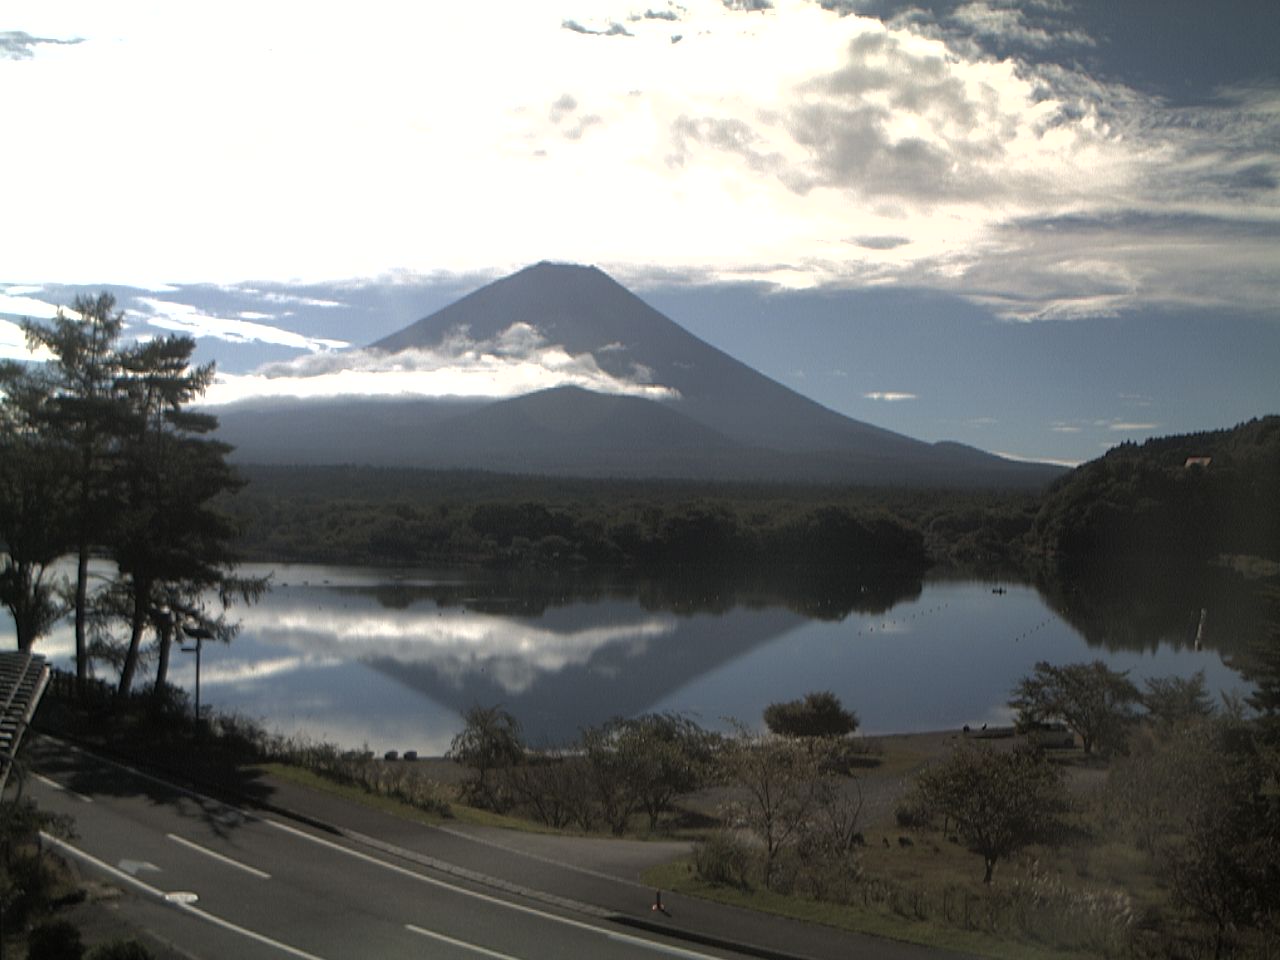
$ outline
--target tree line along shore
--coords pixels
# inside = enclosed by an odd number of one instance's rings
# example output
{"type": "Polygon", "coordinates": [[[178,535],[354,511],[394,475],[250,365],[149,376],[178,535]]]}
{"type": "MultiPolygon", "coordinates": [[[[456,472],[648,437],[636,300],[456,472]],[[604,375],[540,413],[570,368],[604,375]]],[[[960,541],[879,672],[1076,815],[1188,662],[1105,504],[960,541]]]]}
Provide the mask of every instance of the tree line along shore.
{"type": "Polygon", "coordinates": [[[930,564],[1028,571],[1047,564],[1078,570],[1142,557],[1191,566],[1222,556],[1252,556],[1280,562],[1280,417],[1270,416],[1222,430],[1122,445],[1061,478],[1040,493],[663,481],[599,480],[362,467],[240,467],[247,486],[220,502],[240,523],[239,550],[253,559],[406,565],[473,563],[526,567],[615,566],[656,569],[679,566],[871,566],[908,570],[930,564]]]}

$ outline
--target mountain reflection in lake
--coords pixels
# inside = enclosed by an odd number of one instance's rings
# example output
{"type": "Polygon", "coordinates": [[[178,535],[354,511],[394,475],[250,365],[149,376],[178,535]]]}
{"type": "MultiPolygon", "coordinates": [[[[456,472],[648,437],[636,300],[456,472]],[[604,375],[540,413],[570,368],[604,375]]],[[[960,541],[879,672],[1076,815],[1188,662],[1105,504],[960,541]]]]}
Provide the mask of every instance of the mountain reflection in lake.
{"type": "MultiPolygon", "coordinates": [[[[274,569],[273,588],[257,606],[233,609],[243,627],[231,646],[205,645],[201,676],[202,700],[213,708],[262,720],[269,729],[359,747],[440,753],[461,726],[460,714],[471,706],[500,704],[519,719],[531,744],[550,745],[571,741],[581,729],[615,716],[667,710],[688,713],[707,726],[724,728],[729,717],[757,726],[766,704],[828,689],[859,714],[865,733],[924,730],[1007,722],[1009,689],[1041,659],[1063,663],[1100,657],[1137,679],[1205,670],[1211,692],[1239,688],[1240,681],[1215,652],[1155,639],[1129,648],[1094,648],[1031,587],[954,579],[777,589],[682,579],[666,584],[608,585],[548,578],[521,581],[453,576],[394,577],[385,571],[300,565],[252,566],[245,572],[259,574],[274,569]]],[[[71,665],[71,628],[62,625],[40,648],[63,667],[71,665]]],[[[194,657],[175,657],[172,681],[193,690],[194,657]]]]}

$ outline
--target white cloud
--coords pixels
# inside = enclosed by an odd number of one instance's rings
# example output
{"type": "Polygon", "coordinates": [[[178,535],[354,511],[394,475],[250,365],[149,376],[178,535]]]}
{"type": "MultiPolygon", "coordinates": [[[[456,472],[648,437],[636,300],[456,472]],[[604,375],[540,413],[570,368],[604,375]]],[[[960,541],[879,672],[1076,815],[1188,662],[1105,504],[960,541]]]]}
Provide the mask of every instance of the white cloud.
{"type": "Polygon", "coordinates": [[[917,394],[906,392],[876,391],[863,394],[864,399],[888,402],[895,402],[918,399],[917,394]]]}
{"type": "Polygon", "coordinates": [[[407,349],[393,353],[368,349],[308,355],[285,363],[270,364],[247,376],[221,375],[205,397],[207,403],[222,404],[252,397],[328,397],[346,395],[460,397],[509,397],[558,386],[572,385],[602,393],[669,399],[679,396],[675,390],[650,382],[651,370],[635,367],[633,379],[622,379],[603,370],[590,353],[571,355],[562,346],[552,345],[529,324],[515,323],[492,341],[475,341],[459,330],[434,349],[407,349]]]}
{"type": "MultiPolygon", "coordinates": [[[[40,292],[40,288],[10,286],[0,293],[0,314],[23,319],[45,320],[54,318],[57,314],[58,307],[21,294],[40,292]]],[[[42,361],[50,359],[53,355],[43,346],[33,352],[28,348],[25,335],[19,324],[0,317],[0,359],[26,361],[42,361]]]]}
{"type": "Polygon", "coordinates": [[[1160,427],[1160,423],[1148,422],[1133,422],[1117,421],[1107,424],[1109,430],[1117,432],[1143,432],[1155,430],[1160,427]]]}
{"type": "Polygon", "coordinates": [[[974,35],[1042,49],[1065,44],[1095,46],[1096,42],[1084,32],[1056,29],[1051,31],[1042,26],[1031,25],[1023,9],[1016,7],[991,3],[978,0],[958,7],[951,15],[951,20],[970,30],[974,35]]]}
{"type": "Polygon", "coordinates": [[[38,358],[28,350],[22,329],[16,324],[0,318],[0,359],[6,359],[28,361],[38,358]]]}
{"type": "Polygon", "coordinates": [[[57,314],[58,309],[56,305],[21,294],[39,292],[40,288],[13,286],[0,293],[0,314],[16,317],[35,319],[53,319],[57,314]]]}
{"type": "Polygon", "coordinates": [[[993,451],[997,456],[1018,462],[1040,463],[1069,468],[1074,468],[1080,465],[1083,461],[1076,459],[1068,459],[1030,456],[1012,453],[1005,451],[993,451]]]}
{"type": "MultiPolygon", "coordinates": [[[[917,14],[885,24],[856,12],[857,4],[783,0],[748,15],[717,0],[691,0],[647,18],[631,3],[378,4],[360,7],[238,0],[157,8],[141,2],[61,4],[14,0],[6,15],[30,37],[84,37],[74,46],[39,45],[27,60],[0,60],[0,93],[9,126],[32,144],[57,144],[74,128],[79,141],[105,145],[87,165],[78,150],[9,149],[0,156],[0,178],[25,186],[8,199],[0,260],[11,279],[128,283],[323,280],[384,275],[390,271],[499,273],[545,258],[596,263],[621,277],[667,270],[701,281],[759,280],[788,286],[900,284],[944,288],[1025,320],[1108,314],[1142,303],[1269,308],[1280,278],[1277,258],[1280,97],[1275,90],[1238,91],[1232,105],[1180,110],[1072,68],[994,57],[917,14]],[[157,116],[165,119],[163,137],[143,151],[121,141],[122,131],[150,130],[157,116]],[[605,31],[619,23],[633,36],[593,36],[563,28],[565,20],[605,31]],[[67,230],[87,208],[108,229],[67,230]],[[672,45],[668,11],[678,16],[682,42],[672,45]]],[[[1050,3],[1017,6],[985,0],[957,7],[950,26],[1029,47],[1090,38],[1046,26],[1066,9],[1050,3]]]]}
{"type": "Polygon", "coordinates": [[[279,327],[258,323],[256,319],[270,319],[269,315],[253,313],[235,318],[221,317],[207,314],[192,305],[146,297],[137,297],[134,302],[147,308],[149,312],[129,311],[131,317],[153,327],[174,331],[196,337],[209,337],[236,343],[258,342],[291,347],[302,350],[334,350],[349,346],[345,341],[307,337],[279,327]]]}

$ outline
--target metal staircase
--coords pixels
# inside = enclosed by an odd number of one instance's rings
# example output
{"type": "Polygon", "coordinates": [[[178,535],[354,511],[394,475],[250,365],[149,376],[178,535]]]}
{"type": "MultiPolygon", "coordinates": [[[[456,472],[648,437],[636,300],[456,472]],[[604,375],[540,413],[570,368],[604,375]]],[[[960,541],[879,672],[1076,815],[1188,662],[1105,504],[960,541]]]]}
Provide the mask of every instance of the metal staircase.
{"type": "Polygon", "coordinates": [[[44,656],[28,652],[0,653],[0,791],[4,788],[22,737],[49,681],[50,669],[44,656]]]}

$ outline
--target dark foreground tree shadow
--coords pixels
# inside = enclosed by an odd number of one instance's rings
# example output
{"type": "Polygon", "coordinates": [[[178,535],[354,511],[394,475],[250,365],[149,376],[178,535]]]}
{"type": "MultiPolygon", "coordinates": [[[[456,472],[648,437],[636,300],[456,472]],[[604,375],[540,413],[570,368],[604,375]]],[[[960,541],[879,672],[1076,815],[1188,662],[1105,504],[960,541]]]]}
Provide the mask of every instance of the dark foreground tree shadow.
{"type": "Polygon", "coordinates": [[[24,769],[37,771],[82,796],[133,797],[174,808],[183,815],[204,822],[215,834],[226,835],[245,820],[236,808],[269,806],[273,790],[265,779],[263,746],[248,723],[223,726],[206,718],[197,727],[191,714],[179,715],[169,705],[146,694],[123,699],[99,696],[93,691],[81,696],[70,683],[53,683],[42,700],[19,760],[24,769]]]}

